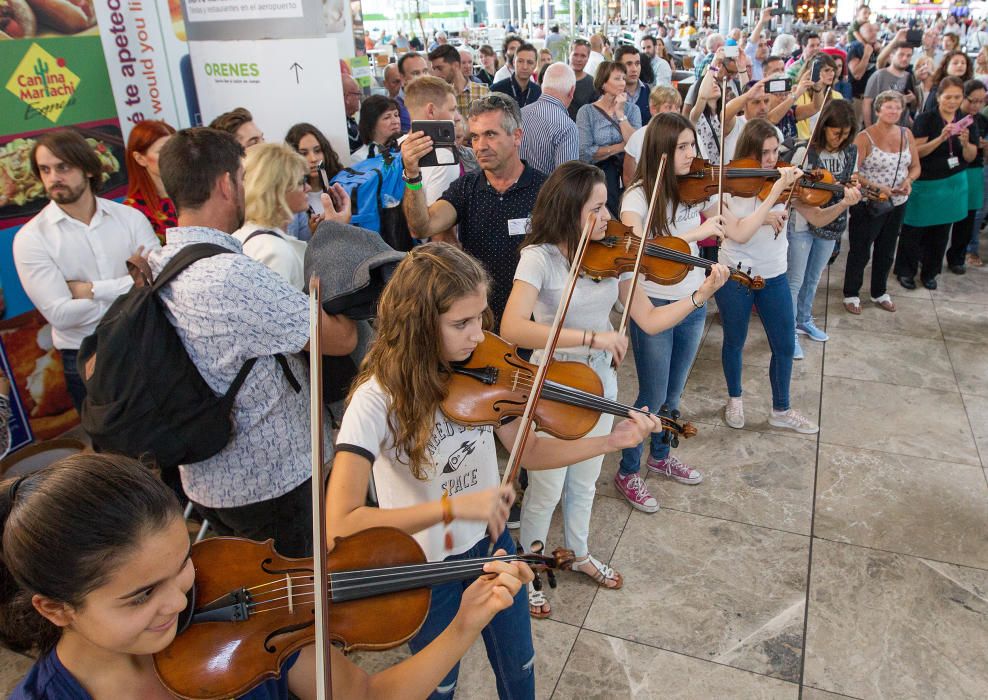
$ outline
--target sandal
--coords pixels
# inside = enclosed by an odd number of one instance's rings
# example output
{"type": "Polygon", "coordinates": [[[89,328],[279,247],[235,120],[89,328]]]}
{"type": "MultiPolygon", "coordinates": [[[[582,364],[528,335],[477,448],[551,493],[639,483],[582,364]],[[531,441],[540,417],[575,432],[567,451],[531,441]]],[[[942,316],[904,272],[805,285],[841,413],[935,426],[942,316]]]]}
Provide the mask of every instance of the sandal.
{"type": "Polygon", "coordinates": [[[872,301],[881,308],[889,312],[895,312],[896,308],[889,295],[885,294],[877,298],[872,298],[872,301]]]}
{"type": "Polygon", "coordinates": [[[535,589],[532,583],[528,583],[528,589],[529,605],[531,617],[539,619],[548,618],[551,613],[551,609],[543,591],[535,589]]]}
{"type": "Polygon", "coordinates": [[[857,297],[844,298],[843,305],[846,311],[854,315],[860,315],[862,311],[861,309],[860,299],[857,297]]]}
{"type": "Polygon", "coordinates": [[[597,584],[607,589],[616,590],[620,589],[623,585],[623,576],[609,566],[604,564],[588,554],[586,558],[574,562],[573,568],[584,573],[594,580],[597,584]],[[589,573],[581,567],[589,562],[595,569],[594,573],[589,573]]]}

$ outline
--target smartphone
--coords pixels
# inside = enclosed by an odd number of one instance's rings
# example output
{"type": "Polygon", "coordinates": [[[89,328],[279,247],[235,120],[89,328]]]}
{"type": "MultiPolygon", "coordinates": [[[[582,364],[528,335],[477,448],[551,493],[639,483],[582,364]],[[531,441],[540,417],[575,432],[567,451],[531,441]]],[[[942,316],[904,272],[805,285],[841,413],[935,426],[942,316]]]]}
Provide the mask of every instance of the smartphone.
{"type": "Polygon", "coordinates": [[[324,162],[321,161],[317,167],[322,185],[324,191],[330,191],[330,182],[326,168],[324,162]]]}
{"type": "Polygon", "coordinates": [[[791,91],[791,80],[788,78],[775,78],[767,81],[765,85],[765,93],[772,94],[787,93],[791,91]]]}
{"type": "Polygon", "coordinates": [[[460,162],[459,152],[456,146],[456,136],[455,125],[452,120],[413,120],[411,124],[411,132],[421,131],[430,136],[433,142],[433,150],[422,157],[419,163],[420,167],[430,167],[440,165],[452,165],[460,162]]]}
{"type": "Polygon", "coordinates": [[[732,45],[725,45],[723,48],[723,54],[724,58],[737,58],[739,54],[739,48],[737,44],[732,45]]]}
{"type": "Polygon", "coordinates": [[[905,40],[908,45],[914,48],[922,46],[923,30],[919,29],[909,29],[906,33],[906,38],[905,40]]]}
{"type": "Polygon", "coordinates": [[[953,134],[957,135],[967,130],[972,123],[974,119],[973,115],[968,114],[966,116],[950,125],[953,134]]]}
{"type": "Polygon", "coordinates": [[[776,7],[771,9],[770,16],[779,16],[789,14],[795,14],[791,8],[781,7],[776,7]]]}
{"type": "Polygon", "coordinates": [[[819,82],[820,78],[820,74],[824,64],[822,61],[814,61],[811,71],[811,81],[815,83],[819,82]]]}

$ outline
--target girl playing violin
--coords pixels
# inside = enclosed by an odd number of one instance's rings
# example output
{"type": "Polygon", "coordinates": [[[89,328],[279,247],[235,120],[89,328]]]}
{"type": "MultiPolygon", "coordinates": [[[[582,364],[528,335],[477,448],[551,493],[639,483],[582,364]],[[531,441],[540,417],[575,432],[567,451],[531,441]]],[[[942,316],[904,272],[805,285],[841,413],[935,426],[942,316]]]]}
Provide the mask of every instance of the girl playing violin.
{"type": "MultiPolygon", "coordinates": [[[[392,526],[414,535],[430,561],[467,559],[486,553],[490,541],[514,554],[514,545],[504,527],[514,495],[513,486],[500,486],[494,436],[510,447],[514,442],[520,421],[495,428],[454,423],[441,412],[453,363],[466,361],[484,338],[484,326],[489,317],[488,301],[489,279],[481,264],[459,249],[443,242],[416,247],[399,265],[381,297],[377,322],[378,336],[363,363],[342,421],[327,497],[327,517],[331,530],[342,536],[374,526],[392,526]],[[372,471],[380,508],[366,507],[366,496],[372,471]]],[[[534,652],[525,596],[518,594],[512,607],[495,616],[483,633],[500,697],[534,698],[534,652]]],[[[660,424],[657,420],[638,414],[620,423],[611,434],[565,442],[531,436],[520,459],[529,471],[562,467],[634,444],[660,424]]],[[[434,586],[429,614],[419,633],[408,643],[413,651],[421,650],[449,625],[464,593],[462,583],[434,586]]],[[[452,697],[459,669],[454,667],[433,694],[434,699],[452,697]]]]}
{"type": "MultiPolygon", "coordinates": [[[[730,427],[742,429],[745,424],[742,400],[742,355],[752,308],[755,303],[772,351],[769,371],[773,404],[769,419],[770,425],[809,434],[818,432],[818,427],[790,406],[789,390],[794,350],[795,328],[792,300],[787,277],[787,237],[778,235],[786,227],[785,193],[803,174],[798,168],[779,168],[780,175],[763,201],[758,197],[740,197],[724,194],[725,239],[721,252],[722,260],[731,267],[739,263],[764,279],[764,288],[756,291],[747,289],[730,279],[715,295],[723,326],[722,362],[729,396],[725,409],[725,420],[730,427]]],[[[759,160],[762,168],[775,168],[778,161],[779,142],[776,128],[768,120],[754,119],[747,122],[737,144],[735,158],[759,160]]]]}
{"type": "MultiPolygon", "coordinates": [[[[795,313],[796,333],[805,335],[814,341],[821,342],[828,340],[828,335],[815,325],[812,316],[812,305],[820,278],[839,240],[847,229],[848,219],[847,211],[861,200],[860,190],[852,184],[844,187],[843,194],[835,195],[834,200],[827,207],[814,207],[795,200],[793,221],[788,234],[788,263],[787,274],[795,313]]],[[[811,168],[822,168],[830,171],[839,183],[849,183],[857,171],[856,120],[852,106],[845,100],[827,102],[820,116],[820,121],[809,144],[807,161],[811,168]]],[[[796,336],[793,359],[803,359],[804,354],[796,336]]]]}
{"type": "MultiPolygon", "coordinates": [[[[176,636],[178,614],[188,605],[186,595],[197,576],[190,558],[189,536],[176,495],[149,471],[133,460],[117,456],[85,454],[66,458],[41,471],[0,483],[0,522],[3,532],[0,571],[0,642],[12,650],[37,652],[40,658],[10,696],[16,700],[116,700],[120,698],[162,699],[175,697],[157,679],[151,656],[167,647],[176,636]]],[[[331,652],[334,697],[345,698],[425,697],[464,653],[495,614],[511,605],[522,584],[533,577],[526,565],[491,562],[484,569],[493,575],[475,580],[466,590],[454,621],[425,651],[371,677],[333,648],[331,652]]],[[[283,665],[280,678],[264,682],[242,697],[254,700],[288,699],[290,692],[303,699],[315,698],[315,648],[309,645],[283,665]]]]}
{"type": "MultiPolygon", "coordinates": [[[[651,334],[633,314],[631,340],[639,381],[639,392],[634,405],[678,410],[689,370],[699,347],[706,315],[705,302],[725,282],[727,270],[719,264],[705,282],[703,269],[696,267],[678,284],[661,285],[641,280],[638,287],[656,309],[675,308],[675,322],[662,327],[660,332],[651,334]]],[[[706,202],[688,206],[680,200],[677,176],[688,174],[697,152],[697,135],[690,121],[681,115],[669,113],[653,117],[646,132],[642,158],[639,162],[634,179],[622,202],[621,222],[632,227],[639,237],[644,233],[649,197],[654,188],[662,155],[667,155],[667,163],[655,205],[656,209],[648,235],[676,236],[688,241],[693,256],[699,255],[698,241],[711,237],[723,238],[724,232],[723,218],[706,202]],[[708,219],[701,224],[701,212],[708,219]]],[[[650,494],[640,473],[643,443],[624,450],[615,480],[616,487],[637,510],[653,513],[659,509],[658,501],[650,494]]],[[[702,480],[702,474],[670,454],[669,438],[663,431],[652,435],[646,464],[650,471],[686,484],[696,484],[702,480]]]]}
{"type": "MultiPolygon", "coordinates": [[[[572,160],[556,169],[539,192],[500,330],[505,339],[526,348],[543,348],[586,221],[596,214],[596,224],[590,236],[594,241],[604,238],[608,220],[606,178],[598,168],[572,160]]],[[[577,556],[573,566],[606,588],[621,588],[622,576],[589,554],[588,534],[596,481],[603,459],[602,455],[558,469],[530,472],[521,514],[521,545],[546,539],[553,510],[565,491],[563,512],[565,544],[577,556]]],[[[617,398],[617,378],[611,360],[621,361],[627,350],[628,336],[613,330],[608,316],[620,292],[617,277],[594,281],[584,275],[577,282],[554,357],[559,360],[584,362],[596,371],[603,385],[605,398],[613,400],[617,398]]],[[[642,334],[656,334],[674,326],[695,309],[688,297],[667,306],[653,306],[639,287],[630,303],[630,312],[642,334]]],[[[727,269],[719,265],[712,276],[693,289],[701,301],[709,298],[727,277],[727,269]]],[[[530,614],[535,617],[547,617],[551,611],[543,593],[529,585],[530,614]]],[[[611,429],[613,418],[603,414],[589,435],[607,435],[611,429]]]]}

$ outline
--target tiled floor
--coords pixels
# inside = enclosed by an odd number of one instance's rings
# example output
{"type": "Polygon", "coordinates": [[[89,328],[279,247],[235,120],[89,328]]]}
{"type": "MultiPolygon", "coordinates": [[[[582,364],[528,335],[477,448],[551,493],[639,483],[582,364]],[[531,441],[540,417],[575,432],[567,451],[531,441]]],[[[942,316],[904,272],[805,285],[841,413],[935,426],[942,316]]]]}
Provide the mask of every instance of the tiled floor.
{"type": "MultiPolygon", "coordinates": [[[[826,345],[802,341],[807,358],[794,366],[793,404],[822,424],[820,436],[802,436],[768,427],[768,346],[757,320],[753,320],[745,360],[746,430],[732,430],[721,419],[725,390],[719,355],[722,333],[713,314],[684,398],[683,413],[699,427],[699,436],[683,443],[678,456],[704,470],[704,483],[690,487],[647,478],[663,509],[652,516],[631,510],[610,484],[618,460],[606,459],[593,515],[591,550],[625,574],[622,591],[599,590],[584,576],[560,573],[551,619],[534,621],[538,698],[742,698],[833,700],[840,698],[988,698],[988,329],[988,269],[970,269],[965,277],[943,274],[939,291],[904,291],[893,281],[889,289],[899,309],[892,315],[866,302],[861,316],[849,316],[841,306],[842,259],[824,276],[815,311],[832,338],[826,345]]],[[[477,644],[463,661],[457,698],[486,700],[497,695],[482,644],[477,644]]],[[[26,664],[9,653],[0,658],[0,690],[7,691],[26,664]]],[[[405,650],[356,656],[365,669],[379,669],[404,656],[405,650]]],[[[632,401],[637,387],[631,362],[621,370],[621,399],[632,401]]],[[[557,513],[549,545],[562,543],[557,513]]]]}

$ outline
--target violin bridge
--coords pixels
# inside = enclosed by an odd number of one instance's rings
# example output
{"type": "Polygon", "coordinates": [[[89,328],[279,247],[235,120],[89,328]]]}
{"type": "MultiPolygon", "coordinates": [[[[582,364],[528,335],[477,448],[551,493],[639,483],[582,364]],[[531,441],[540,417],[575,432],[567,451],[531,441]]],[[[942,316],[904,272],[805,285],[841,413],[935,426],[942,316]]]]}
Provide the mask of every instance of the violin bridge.
{"type": "Polygon", "coordinates": [[[292,580],[290,575],[286,574],[287,600],[288,601],[289,615],[294,615],[294,604],[293,597],[292,580]]]}

